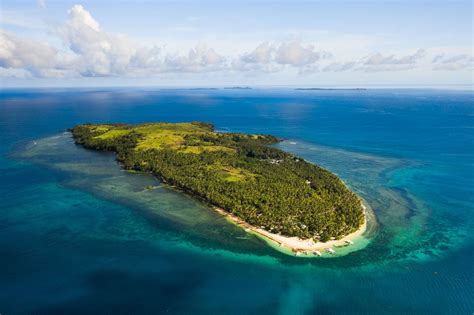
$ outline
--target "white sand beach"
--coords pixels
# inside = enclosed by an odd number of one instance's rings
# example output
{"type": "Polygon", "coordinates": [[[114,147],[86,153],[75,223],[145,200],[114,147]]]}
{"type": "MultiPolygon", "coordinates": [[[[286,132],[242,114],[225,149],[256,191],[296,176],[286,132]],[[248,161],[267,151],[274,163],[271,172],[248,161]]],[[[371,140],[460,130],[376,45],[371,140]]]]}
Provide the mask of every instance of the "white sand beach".
{"type": "Polygon", "coordinates": [[[282,252],[292,253],[296,255],[301,254],[312,254],[315,252],[326,252],[334,247],[348,245],[365,232],[367,228],[367,208],[363,203],[364,212],[364,223],[360,226],[358,230],[338,240],[332,240],[325,242],[316,242],[312,239],[303,239],[296,237],[287,237],[282,235],[271,233],[263,229],[251,225],[237,217],[227,212],[223,208],[214,207],[214,210],[226,217],[230,221],[242,227],[248,232],[263,238],[266,242],[273,242],[276,248],[281,247],[288,250],[282,252]]]}

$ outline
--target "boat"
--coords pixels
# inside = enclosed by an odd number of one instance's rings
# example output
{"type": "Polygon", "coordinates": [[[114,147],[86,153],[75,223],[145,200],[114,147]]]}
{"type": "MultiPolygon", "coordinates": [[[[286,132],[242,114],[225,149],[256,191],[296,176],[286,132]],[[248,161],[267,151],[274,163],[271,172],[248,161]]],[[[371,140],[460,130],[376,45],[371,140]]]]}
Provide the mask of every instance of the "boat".
{"type": "Polygon", "coordinates": [[[321,256],[321,252],[317,250],[312,252],[314,253],[312,254],[319,256],[321,256]]]}
{"type": "Polygon", "coordinates": [[[328,252],[331,254],[335,254],[335,252],[332,248],[328,248],[327,251],[328,252]]]}
{"type": "Polygon", "coordinates": [[[349,240],[346,240],[345,243],[351,245],[355,244],[352,242],[354,241],[349,240]]]}

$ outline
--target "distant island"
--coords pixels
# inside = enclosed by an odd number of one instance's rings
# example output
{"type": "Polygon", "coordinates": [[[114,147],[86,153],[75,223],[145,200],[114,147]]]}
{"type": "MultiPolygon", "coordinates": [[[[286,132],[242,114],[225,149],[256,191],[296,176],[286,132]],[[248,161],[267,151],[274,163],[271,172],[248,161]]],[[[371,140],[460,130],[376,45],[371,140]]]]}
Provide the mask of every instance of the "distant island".
{"type": "Polygon", "coordinates": [[[328,245],[351,242],[350,238],[363,233],[366,225],[365,210],[358,196],[348,189],[338,177],[330,172],[301,158],[271,146],[280,140],[270,135],[256,135],[216,132],[212,124],[199,122],[186,123],[149,123],[137,125],[121,124],[81,124],[70,129],[76,144],[95,150],[113,151],[125,169],[151,173],[165,183],[176,187],[206,202],[219,212],[251,232],[296,252],[309,250],[328,249],[328,245]]]}
{"type": "Polygon", "coordinates": [[[184,91],[198,91],[219,90],[219,88],[215,87],[192,87],[188,88],[170,88],[166,90],[184,91]]]}
{"type": "Polygon", "coordinates": [[[326,91],[361,91],[368,90],[365,88],[295,88],[295,90],[310,90],[321,91],[319,90],[326,91]]]}
{"type": "Polygon", "coordinates": [[[224,87],[224,89],[228,89],[243,90],[250,90],[253,88],[245,86],[243,87],[237,86],[233,86],[235,87],[224,87]]]}

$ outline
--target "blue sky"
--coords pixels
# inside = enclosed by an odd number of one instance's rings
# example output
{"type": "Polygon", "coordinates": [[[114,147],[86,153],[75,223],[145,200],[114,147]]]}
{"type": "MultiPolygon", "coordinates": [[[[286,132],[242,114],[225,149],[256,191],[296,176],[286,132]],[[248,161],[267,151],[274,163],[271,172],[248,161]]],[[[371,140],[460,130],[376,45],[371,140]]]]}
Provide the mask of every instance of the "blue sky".
{"type": "Polygon", "coordinates": [[[474,64],[473,53],[473,10],[471,1],[234,1],[17,1],[1,0],[0,63],[1,86],[84,86],[107,85],[203,86],[224,85],[288,86],[293,85],[317,86],[322,85],[472,85],[474,64]]]}

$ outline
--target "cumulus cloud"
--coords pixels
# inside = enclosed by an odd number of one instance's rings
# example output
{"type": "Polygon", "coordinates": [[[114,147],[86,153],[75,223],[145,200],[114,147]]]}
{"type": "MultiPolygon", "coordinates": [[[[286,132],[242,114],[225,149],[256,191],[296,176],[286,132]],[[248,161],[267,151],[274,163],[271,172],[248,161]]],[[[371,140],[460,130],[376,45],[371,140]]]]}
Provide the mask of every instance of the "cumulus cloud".
{"type": "MultiPolygon", "coordinates": [[[[60,77],[149,76],[157,76],[164,73],[194,73],[222,71],[234,71],[245,72],[249,75],[285,71],[289,73],[310,74],[321,71],[326,72],[360,71],[369,72],[409,70],[419,66],[426,55],[425,50],[419,49],[410,54],[398,54],[374,53],[361,58],[347,59],[347,54],[343,60],[302,40],[295,40],[276,42],[263,42],[247,52],[238,52],[230,56],[223,56],[214,49],[203,43],[185,51],[171,53],[162,45],[144,46],[125,35],[107,32],[90,12],[80,5],[74,5],[68,12],[68,18],[64,24],[55,28],[51,33],[56,38],[53,45],[47,43],[19,37],[13,33],[0,31],[0,77],[60,77]]],[[[431,58],[432,70],[455,70],[473,69],[473,57],[466,54],[448,56],[440,54],[431,58]]],[[[38,6],[46,6],[45,0],[38,0],[38,6]]]]}
{"type": "Polygon", "coordinates": [[[320,60],[322,56],[325,56],[325,53],[316,52],[314,46],[310,45],[303,46],[301,42],[297,41],[290,41],[292,42],[283,43],[276,49],[275,54],[275,61],[280,64],[287,65],[296,66],[294,67],[311,65],[320,60]]]}
{"type": "Polygon", "coordinates": [[[332,72],[355,71],[372,72],[395,71],[409,70],[418,67],[420,62],[426,55],[426,51],[422,49],[419,49],[412,54],[405,55],[387,54],[376,53],[369,55],[357,60],[347,61],[342,62],[338,61],[326,65],[320,69],[324,72],[332,72]]]}
{"type": "Polygon", "coordinates": [[[357,64],[357,62],[351,61],[349,62],[338,62],[332,63],[326,66],[322,69],[322,71],[327,72],[337,72],[348,71],[354,68],[357,64]]]}
{"type": "Polygon", "coordinates": [[[235,71],[244,72],[253,72],[270,73],[274,73],[282,70],[283,67],[274,63],[270,62],[266,63],[248,62],[243,61],[241,58],[237,58],[232,60],[230,68],[235,71]]]}
{"type": "Polygon", "coordinates": [[[119,35],[106,32],[102,30],[100,24],[93,18],[89,12],[79,5],[75,5],[69,12],[69,20],[64,27],[60,29],[58,33],[71,50],[81,57],[81,74],[87,76],[116,76],[128,74],[155,74],[165,72],[184,72],[215,71],[220,69],[225,59],[213,49],[208,47],[204,44],[199,44],[185,55],[177,55],[165,54],[161,48],[155,46],[150,48],[141,46],[124,35],[119,35]]]}
{"type": "Polygon", "coordinates": [[[0,31],[0,67],[7,69],[23,69],[38,77],[59,77],[64,75],[68,65],[67,57],[61,55],[59,51],[45,44],[36,41],[20,39],[13,34],[4,31],[0,31]]]}
{"type": "Polygon", "coordinates": [[[267,42],[263,42],[265,43],[262,43],[258,46],[253,51],[248,53],[244,53],[241,58],[241,61],[245,63],[250,63],[267,64],[271,62],[273,57],[274,47],[267,42]]]}
{"type": "Polygon", "coordinates": [[[57,33],[70,50],[76,54],[79,58],[78,63],[78,71],[85,76],[110,76],[123,74],[128,70],[133,58],[137,53],[137,45],[125,36],[112,34],[106,32],[102,30],[99,23],[93,18],[91,14],[80,5],[74,5],[69,12],[69,18],[66,24],[59,29],[57,33]]]}
{"type": "Polygon", "coordinates": [[[442,54],[435,57],[432,62],[434,65],[432,70],[451,71],[463,70],[470,69],[474,69],[474,57],[466,54],[462,54],[451,56],[446,56],[442,54]]]}
{"type": "Polygon", "coordinates": [[[11,33],[0,32],[0,67],[7,69],[23,69],[38,77],[77,76],[95,77],[106,76],[121,76],[154,75],[165,72],[183,72],[214,71],[222,69],[225,59],[213,49],[208,47],[204,44],[199,44],[185,55],[177,55],[165,54],[162,48],[156,46],[150,47],[142,46],[124,35],[105,32],[98,21],[81,5],[75,5],[68,11],[68,19],[66,23],[55,30],[54,34],[58,36],[64,46],[69,50],[61,51],[47,44],[36,41],[21,39],[11,33]]]}
{"type": "Polygon", "coordinates": [[[270,73],[279,71],[282,68],[274,63],[274,57],[275,47],[268,42],[264,42],[260,44],[252,51],[243,53],[240,57],[233,60],[231,66],[232,69],[238,71],[248,71],[270,73]]]}
{"type": "Polygon", "coordinates": [[[204,44],[199,44],[195,48],[190,50],[187,55],[183,56],[177,55],[168,55],[165,59],[165,66],[167,71],[197,72],[206,71],[214,71],[221,70],[224,65],[225,58],[217,53],[214,49],[208,47],[204,44]]]}
{"type": "Polygon", "coordinates": [[[389,55],[385,56],[379,53],[367,57],[364,63],[366,65],[400,65],[415,64],[419,60],[425,56],[426,54],[425,50],[419,48],[414,54],[398,57],[394,55],[389,55]]]}
{"type": "Polygon", "coordinates": [[[401,56],[397,56],[393,54],[389,55],[384,55],[380,53],[376,53],[368,56],[364,58],[359,62],[360,66],[356,70],[369,72],[390,71],[398,71],[407,70],[415,68],[420,60],[426,56],[426,51],[423,49],[418,49],[415,53],[407,55],[401,56]]]}
{"type": "Polygon", "coordinates": [[[315,72],[318,68],[317,62],[322,59],[330,56],[329,53],[322,51],[316,51],[314,45],[305,45],[300,41],[289,41],[271,44],[268,42],[264,42],[260,44],[252,51],[244,53],[238,59],[233,62],[233,69],[243,71],[252,71],[273,72],[282,70],[285,67],[297,68],[299,73],[306,73],[315,72]]]}

